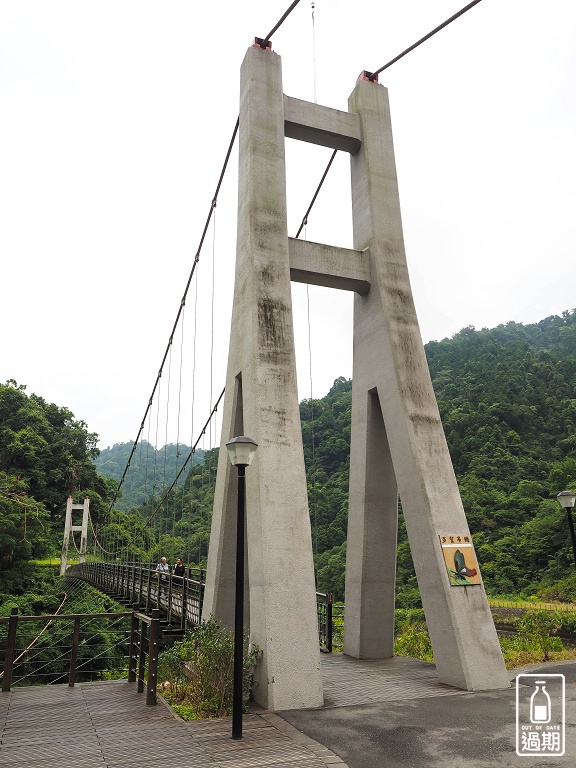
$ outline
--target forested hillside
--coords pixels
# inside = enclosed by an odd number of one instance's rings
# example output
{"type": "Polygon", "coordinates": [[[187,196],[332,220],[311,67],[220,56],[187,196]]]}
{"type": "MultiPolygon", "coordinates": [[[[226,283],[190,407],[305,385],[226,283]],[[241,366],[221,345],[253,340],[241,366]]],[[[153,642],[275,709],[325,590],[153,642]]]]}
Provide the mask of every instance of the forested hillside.
{"type": "MultiPolygon", "coordinates": [[[[558,491],[576,487],[576,311],[572,311],[529,325],[511,323],[489,330],[464,329],[450,339],[430,343],[425,346],[432,378],[466,513],[474,538],[487,588],[493,592],[576,599],[576,578],[566,517],[555,498],[558,491]]],[[[301,403],[305,448],[309,471],[309,488],[315,547],[318,551],[319,581],[321,588],[332,586],[342,595],[345,548],[345,522],[347,493],[351,382],[339,378],[325,399],[301,403]],[[314,456],[312,450],[312,431],[314,435],[314,456]]],[[[409,551],[401,519],[398,569],[400,601],[407,605],[418,599],[409,551]]]]}
{"type": "Polygon", "coordinates": [[[98,517],[116,484],[99,476],[92,460],[97,454],[97,435],[89,432],[86,423],[77,420],[69,410],[47,402],[40,396],[26,393],[25,386],[10,381],[0,387],[0,567],[18,566],[20,561],[39,556],[54,548],[56,537],[62,538],[64,513],[67,495],[79,492],[90,496],[92,513],[98,517]]]}
{"type": "MultiPolygon", "coordinates": [[[[123,485],[121,494],[116,504],[117,508],[124,511],[133,509],[146,502],[151,495],[157,495],[161,489],[167,487],[178,474],[190,452],[190,448],[183,444],[168,444],[158,450],[146,440],[141,440],[131,462],[131,469],[127,482],[123,485]]],[[[133,442],[115,444],[101,451],[95,459],[95,464],[99,473],[105,477],[120,480],[132,450],[133,442]]],[[[193,458],[193,465],[202,463],[204,453],[202,449],[196,449],[193,458]]],[[[177,484],[183,485],[186,475],[185,470],[177,484]]]]}
{"type": "MultiPolygon", "coordinates": [[[[576,487],[576,310],[529,325],[511,323],[492,329],[465,328],[453,337],[426,345],[431,375],[463,499],[487,588],[492,593],[576,600],[576,569],[573,564],[566,516],[554,497],[559,491],[576,487]]],[[[156,452],[147,442],[138,448],[133,475],[110,518],[106,513],[132,444],[119,444],[97,456],[96,437],[67,410],[26,393],[24,387],[10,381],[0,389],[0,568],[18,568],[29,557],[60,548],[65,500],[68,493],[91,496],[91,513],[102,540],[112,540],[115,550],[131,543],[130,554],[147,561],[182,556],[188,564],[206,562],[218,450],[207,451],[169,498],[162,503],[163,488],[190,451],[184,446],[169,446],[156,452]]],[[[312,527],[319,588],[343,597],[348,490],[351,382],[340,377],[323,399],[302,401],[301,412],[312,527]]],[[[417,605],[419,597],[401,513],[398,558],[398,601],[401,606],[417,605]]]]}

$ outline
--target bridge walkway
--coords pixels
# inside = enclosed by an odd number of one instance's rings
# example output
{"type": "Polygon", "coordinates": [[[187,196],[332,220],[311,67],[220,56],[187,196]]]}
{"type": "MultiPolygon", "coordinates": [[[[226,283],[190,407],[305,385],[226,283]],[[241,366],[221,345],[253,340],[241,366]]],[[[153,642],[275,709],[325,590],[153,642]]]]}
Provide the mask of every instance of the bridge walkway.
{"type": "Polygon", "coordinates": [[[331,752],[272,713],[245,714],[242,741],[231,740],[231,718],[190,722],[181,721],[166,706],[146,707],[134,684],[122,681],[77,684],[73,687],[62,685],[22,688],[0,694],[0,763],[15,768],[95,768],[135,768],[173,764],[196,768],[324,768],[328,764],[345,768],[345,764],[331,752]]]}

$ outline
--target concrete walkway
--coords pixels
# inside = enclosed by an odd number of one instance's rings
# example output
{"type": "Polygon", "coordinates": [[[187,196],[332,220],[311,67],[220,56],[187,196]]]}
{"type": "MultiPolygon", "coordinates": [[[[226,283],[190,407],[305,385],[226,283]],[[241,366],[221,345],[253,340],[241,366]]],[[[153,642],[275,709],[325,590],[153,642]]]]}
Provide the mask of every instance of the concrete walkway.
{"type": "Polygon", "coordinates": [[[320,710],[281,712],[282,718],[305,734],[326,745],[351,768],[497,768],[550,768],[557,765],[566,768],[576,765],[576,661],[531,666],[510,672],[512,682],[518,673],[564,674],[566,679],[566,753],[560,757],[517,756],[516,751],[516,687],[503,691],[479,693],[457,692],[436,682],[434,665],[401,657],[380,661],[356,661],[336,654],[328,661],[323,660],[325,687],[328,693],[327,706],[320,710]],[[335,671],[339,665],[348,673],[340,677],[335,671]]]}

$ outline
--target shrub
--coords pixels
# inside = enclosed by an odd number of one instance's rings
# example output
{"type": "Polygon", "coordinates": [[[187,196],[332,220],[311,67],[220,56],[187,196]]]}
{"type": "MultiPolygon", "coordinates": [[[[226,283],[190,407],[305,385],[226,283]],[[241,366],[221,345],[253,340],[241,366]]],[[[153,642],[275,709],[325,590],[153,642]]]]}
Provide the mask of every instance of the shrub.
{"type": "Polygon", "coordinates": [[[563,645],[559,637],[553,634],[558,631],[562,623],[561,617],[552,612],[541,610],[528,611],[521,617],[516,620],[515,625],[517,630],[521,637],[541,652],[543,661],[548,661],[550,652],[563,650],[563,645]]]}
{"type": "Polygon", "coordinates": [[[432,647],[422,609],[405,609],[396,611],[396,636],[394,648],[394,653],[400,655],[408,656],[430,662],[434,662],[432,647]]]}
{"type": "MultiPolygon", "coordinates": [[[[159,658],[159,679],[164,680],[163,695],[179,715],[187,720],[226,716],[232,712],[234,642],[233,633],[225,630],[213,617],[186,635],[184,639],[162,653],[159,658]]],[[[248,639],[244,637],[243,698],[247,703],[251,691],[253,671],[257,662],[259,651],[257,646],[248,647],[248,639]]]]}

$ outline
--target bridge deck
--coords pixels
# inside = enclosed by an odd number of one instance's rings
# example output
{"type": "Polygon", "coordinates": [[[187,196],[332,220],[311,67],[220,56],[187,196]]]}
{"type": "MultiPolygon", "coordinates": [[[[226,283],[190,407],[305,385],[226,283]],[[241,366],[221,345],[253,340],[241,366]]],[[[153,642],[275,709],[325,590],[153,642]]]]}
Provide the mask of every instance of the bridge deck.
{"type": "Polygon", "coordinates": [[[231,740],[231,718],[186,723],[173,715],[166,706],[146,707],[143,695],[136,692],[136,685],[121,681],[77,684],[72,688],[62,685],[16,689],[0,695],[0,763],[15,768],[97,768],[135,768],[173,764],[197,768],[325,768],[328,754],[336,766],[344,764],[313,740],[305,736],[274,714],[249,714],[244,717],[243,740],[231,740]]]}
{"type": "MultiPolygon", "coordinates": [[[[0,694],[0,763],[15,768],[67,768],[72,764],[77,768],[126,768],[147,768],[154,763],[177,762],[190,768],[323,768],[327,765],[346,767],[337,756],[272,713],[251,713],[244,717],[244,740],[231,741],[231,718],[185,723],[175,716],[164,706],[146,707],[144,695],[136,693],[136,685],[121,681],[77,684],[73,689],[63,685],[14,689],[9,693],[0,694]]],[[[325,707],[338,707],[385,701],[397,701],[433,696],[456,695],[463,692],[438,683],[433,665],[404,657],[382,660],[357,661],[341,654],[321,656],[325,693],[325,707]]]]}

